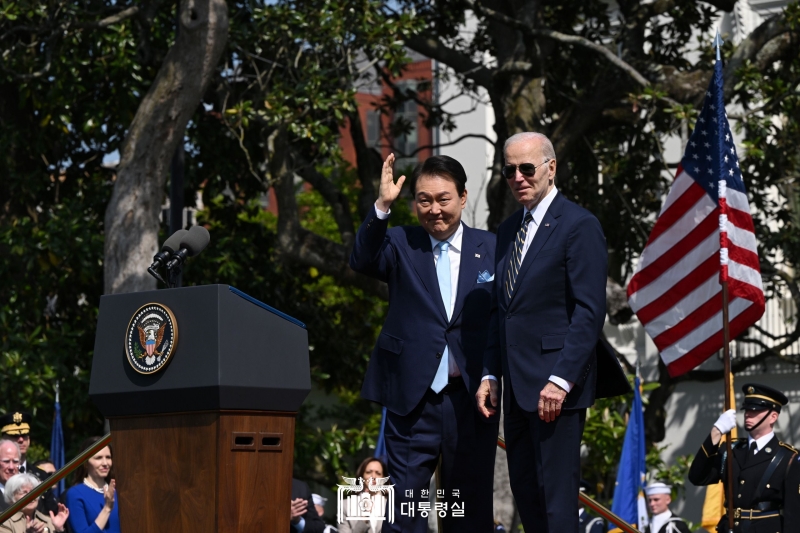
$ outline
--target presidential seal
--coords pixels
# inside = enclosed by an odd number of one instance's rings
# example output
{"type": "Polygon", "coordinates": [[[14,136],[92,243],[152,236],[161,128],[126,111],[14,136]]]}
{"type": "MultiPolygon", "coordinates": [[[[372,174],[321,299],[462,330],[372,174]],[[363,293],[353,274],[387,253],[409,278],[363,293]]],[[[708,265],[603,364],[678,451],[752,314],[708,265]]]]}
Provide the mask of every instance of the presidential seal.
{"type": "Polygon", "coordinates": [[[136,372],[143,374],[152,374],[162,369],[169,361],[174,351],[178,338],[178,332],[177,323],[173,314],[169,308],[161,304],[155,303],[149,303],[138,309],[131,320],[126,331],[125,351],[128,362],[136,372]]]}

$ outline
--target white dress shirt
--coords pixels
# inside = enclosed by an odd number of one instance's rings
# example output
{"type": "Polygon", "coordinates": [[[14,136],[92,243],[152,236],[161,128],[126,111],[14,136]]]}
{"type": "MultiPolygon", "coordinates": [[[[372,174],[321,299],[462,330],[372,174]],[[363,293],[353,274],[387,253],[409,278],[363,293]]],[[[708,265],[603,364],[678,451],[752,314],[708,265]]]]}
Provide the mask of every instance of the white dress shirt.
{"type": "MultiPolygon", "coordinates": [[[[458,285],[463,237],[463,225],[459,224],[454,234],[450,236],[447,240],[450,244],[448,248],[448,255],[450,263],[450,299],[448,313],[451,317],[456,302],[458,285]]],[[[448,376],[455,377],[462,375],[456,363],[451,350],[448,350],[448,376]]],[[[434,257],[434,267],[435,267],[441,254],[441,250],[438,246],[440,241],[429,235],[434,257]]],[[[384,220],[389,217],[391,210],[384,212],[375,205],[376,214],[379,219],[384,220]]]]}
{"type": "MultiPolygon", "coordinates": [[[[558,192],[557,188],[553,187],[551,191],[531,210],[532,218],[528,224],[526,238],[522,250],[520,258],[520,264],[522,264],[526,254],[546,213],[558,192]]],[[[551,375],[548,379],[569,393],[575,384],[555,375],[551,375]]],[[[482,378],[482,380],[489,379],[497,380],[496,376],[488,375],[482,378]]],[[[526,207],[523,213],[523,220],[529,211],[526,207]]]]}
{"type": "Polygon", "coordinates": [[[775,435],[773,431],[768,434],[763,436],[758,439],[754,439],[748,435],[748,451],[754,441],[755,441],[757,445],[757,449],[756,453],[762,450],[767,444],[775,435]]]}

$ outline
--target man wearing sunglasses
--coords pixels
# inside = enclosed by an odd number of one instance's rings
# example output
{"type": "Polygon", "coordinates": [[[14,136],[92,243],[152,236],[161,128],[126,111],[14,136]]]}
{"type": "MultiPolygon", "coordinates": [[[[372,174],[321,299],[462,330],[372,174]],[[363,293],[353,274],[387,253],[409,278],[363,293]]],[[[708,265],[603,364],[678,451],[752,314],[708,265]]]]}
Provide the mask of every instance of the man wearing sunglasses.
{"type": "Polygon", "coordinates": [[[607,248],[600,222],[591,213],[565,198],[555,186],[557,163],[553,147],[546,135],[522,132],[509,138],[504,147],[505,165],[502,172],[521,208],[500,225],[497,232],[495,294],[497,306],[484,363],[484,376],[476,396],[479,410],[487,417],[495,414],[498,406],[499,378],[504,377],[504,424],[511,487],[526,531],[578,532],[578,494],[580,486],[580,444],[587,408],[594,403],[597,369],[595,349],[604,323],[606,304],[607,248]]]}

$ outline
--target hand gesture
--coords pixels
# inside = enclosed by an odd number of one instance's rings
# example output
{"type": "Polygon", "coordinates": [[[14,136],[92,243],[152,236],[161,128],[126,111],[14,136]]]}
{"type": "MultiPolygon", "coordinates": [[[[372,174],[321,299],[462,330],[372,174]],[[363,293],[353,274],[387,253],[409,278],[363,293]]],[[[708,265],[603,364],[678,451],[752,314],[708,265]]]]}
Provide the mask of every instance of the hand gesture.
{"type": "Polygon", "coordinates": [[[113,510],[114,505],[115,489],[115,480],[112,479],[111,482],[104,487],[104,493],[105,507],[109,510],[113,510]]]}
{"type": "Polygon", "coordinates": [[[57,531],[63,531],[64,527],[69,515],[69,511],[67,507],[62,503],[58,503],[58,513],[54,515],[53,511],[49,511],[50,516],[54,526],[57,531]]]}
{"type": "Polygon", "coordinates": [[[538,404],[538,412],[540,419],[549,422],[555,421],[556,417],[561,414],[562,405],[566,398],[566,391],[552,382],[548,382],[544,388],[540,393],[540,398],[538,404]]]}
{"type": "Polygon", "coordinates": [[[498,404],[498,382],[492,379],[483,379],[475,396],[479,412],[487,418],[496,413],[496,408],[498,404]],[[488,407],[486,403],[487,396],[489,399],[492,407],[488,407]]]}
{"type": "Polygon", "coordinates": [[[44,523],[35,519],[25,516],[26,520],[26,530],[25,528],[26,533],[43,533],[45,525],[44,523]]]}
{"type": "Polygon", "coordinates": [[[298,498],[291,501],[291,516],[290,520],[292,524],[297,524],[302,516],[306,514],[308,503],[306,499],[298,498]]]}
{"type": "Polygon", "coordinates": [[[388,212],[392,204],[399,195],[403,184],[406,178],[404,175],[399,178],[395,184],[392,169],[395,159],[394,154],[390,154],[383,163],[378,199],[375,206],[383,212],[388,212]]]}

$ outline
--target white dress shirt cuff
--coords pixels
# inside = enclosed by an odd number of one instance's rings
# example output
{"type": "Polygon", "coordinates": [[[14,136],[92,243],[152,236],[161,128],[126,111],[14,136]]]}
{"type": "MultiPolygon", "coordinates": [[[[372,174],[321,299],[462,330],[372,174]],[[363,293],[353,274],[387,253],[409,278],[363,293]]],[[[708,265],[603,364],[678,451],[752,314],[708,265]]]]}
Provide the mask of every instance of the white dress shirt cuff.
{"type": "Polygon", "coordinates": [[[291,524],[292,528],[296,531],[300,533],[304,532],[305,524],[305,520],[302,516],[297,524],[291,524]]]}
{"type": "Polygon", "coordinates": [[[491,375],[487,375],[482,377],[481,381],[488,380],[498,381],[498,380],[495,376],[491,375]]]}
{"type": "Polygon", "coordinates": [[[574,383],[568,381],[556,376],[552,375],[549,377],[549,381],[557,385],[563,389],[568,393],[571,391],[574,386],[574,383]]]}
{"type": "Polygon", "coordinates": [[[388,218],[391,212],[391,210],[390,209],[387,213],[383,211],[377,207],[377,201],[375,205],[375,210],[377,215],[377,219],[384,220],[388,218]]]}

